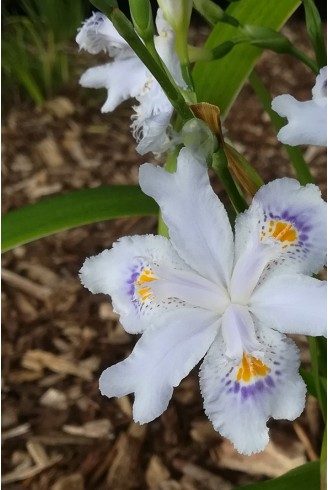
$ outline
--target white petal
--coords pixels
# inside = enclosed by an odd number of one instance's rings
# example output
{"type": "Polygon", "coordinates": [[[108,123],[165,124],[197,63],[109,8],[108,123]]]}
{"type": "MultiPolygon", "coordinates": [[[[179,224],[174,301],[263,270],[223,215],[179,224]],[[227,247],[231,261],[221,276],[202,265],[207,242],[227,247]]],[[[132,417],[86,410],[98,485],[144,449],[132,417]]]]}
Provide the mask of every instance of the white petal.
{"type": "Polygon", "coordinates": [[[107,88],[108,92],[108,96],[106,101],[101,110],[103,112],[111,112],[122,102],[131,97],[136,97],[142,91],[147,79],[147,71],[143,64],[137,57],[131,58],[117,59],[108,64],[88,69],[82,76],[79,83],[84,87],[93,88],[107,88]]]}
{"type": "Polygon", "coordinates": [[[327,66],[320,69],[319,75],[316,78],[316,83],[312,90],[313,99],[316,99],[327,98],[327,66]]]}
{"type": "Polygon", "coordinates": [[[155,327],[146,331],[136,345],[131,355],[125,360],[109,368],[102,373],[100,380],[100,389],[103,395],[110,397],[115,396],[121,396],[131,393],[135,393],[135,400],[133,408],[133,417],[136,422],[145,423],[150,421],[157,417],[166,409],[174,389],[207,352],[217,332],[218,320],[213,313],[194,308],[178,311],[169,312],[163,316],[157,316],[155,327]]]}
{"type": "Polygon", "coordinates": [[[222,336],[226,346],[225,355],[231,359],[240,360],[243,356],[243,351],[248,352],[253,354],[254,351],[258,351],[261,347],[255,336],[255,327],[251,315],[246,307],[238,304],[231,304],[224,313],[222,319],[222,336]]]}
{"type": "Polygon", "coordinates": [[[172,174],[159,167],[148,164],[142,165],[139,172],[139,179],[142,190],[156,200],[160,205],[164,221],[168,227],[171,241],[182,258],[195,270],[205,277],[226,287],[230,279],[233,257],[233,236],[227,214],[222,204],[211,188],[206,167],[197,161],[188,149],[184,148],[180,152],[177,164],[177,171],[172,174]]]}
{"type": "Polygon", "coordinates": [[[167,97],[156,80],[152,77],[149,77],[140,94],[136,97],[140,105],[133,107],[137,114],[132,117],[133,121],[131,126],[134,136],[138,143],[137,150],[139,154],[144,154],[150,151],[157,153],[161,153],[166,151],[171,143],[167,131],[173,111],[173,108],[167,97]]]}
{"type": "Polygon", "coordinates": [[[280,247],[275,246],[275,243],[262,243],[258,241],[254,243],[250,240],[244,251],[238,258],[233,271],[229,290],[232,303],[247,304],[251,295],[267,265],[276,258],[280,251],[280,247]]]}
{"type": "Polygon", "coordinates": [[[153,323],[157,317],[167,311],[186,308],[188,302],[193,306],[205,307],[219,313],[224,310],[228,302],[227,293],[221,289],[193,272],[178,256],[168,240],[162,236],[143,236],[125,237],[113,244],[113,248],[86,260],[80,272],[81,282],[93,293],[102,293],[111,295],[114,309],[120,316],[121,323],[128,332],[135,333],[142,331],[153,323]]]}
{"type": "MultiPolygon", "coordinates": [[[[284,178],[275,180],[264,186],[257,192],[249,209],[236,219],[236,258],[240,256],[250,241],[258,240],[263,243],[269,243],[273,241],[281,247],[281,253],[279,259],[279,267],[308,274],[316,273],[321,270],[326,260],[326,203],[322,200],[319,188],[311,184],[302,187],[295,179],[284,178]]],[[[273,263],[271,267],[277,267],[273,263]]]]}
{"type": "Polygon", "coordinates": [[[95,12],[91,17],[84,22],[76,37],[76,41],[79,45],[80,48],[85,50],[92,54],[96,54],[102,51],[106,52],[111,56],[115,56],[119,54],[123,55],[123,52],[133,54],[132,50],[126,42],[115,29],[112,23],[105,15],[100,12],[95,12]]]}
{"type": "Polygon", "coordinates": [[[288,121],[287,125],[281,128],[277,136],[282,143],[294,146],[303,144],[307,144],[323,146],[327,146],[327,99],[315,99],[311,101],[300,102],[290,95],[281,95],[273,99],[272,104],[272,109],[283,117],[287,117],[288,121]]]}
{"type": "Polygon", "coordinates": [[[327,291],[326,282],[299,274],[287,274],[275,275],[273,274],[260,285],[253,293],[250,303],[250,308],[253,314],[257,317],[258,321],[264,325],[274,328],[283,333],[294,333],[315,336],[322,335],[326,336],[327,322],[327,291]]]}
{"type": "Polygon", "coordinates": [[[231,440],[238,452],[249,455],[263,450],[269,441],[268,430],[266,423],[270,417],[293,420],[300,415],[304,407],[306,389],[303,381],[298,373],[299,361],[298,350],[293,342],[277,332],[266,330],[258,333],[258,339],[264,349],[262,357],[257,359],[245,356],[239,365],[226,358],[224,351],[224,344],[220,336],[214,341],[201,367],[200,380],[205,410],[215,429],[224,436],[231,440]]]}
{"type": "Polygon", "coordinates": [[[156,21],[156,25],[157,29],[160,34],[164,31],[172,30],[171,26],[177,31],[181,30],[181,25],[186,23],[189,25],[192,8],[193,0],[157,0],[160,7],[157,12],[156,21]]]}
{"type": "MultiPolygon", "coordinates": [[[[120,316],[121,323],[128,332],[135,333],[143,331],[150,323],[150,318],[159,314],[160,306],[149,297],[147,299],[147,291],[140,295],[136,283],[145,270],[150,270],[150,262],[172,267],[186,267],[176,253],[167,239],[161,236],[141,236],[125,237],[113,244],[112,250],[106,250],[99,254],[86,260],[80,272],[81,283],[93,293],[102,293],[111,295],[114,309],[120,316]]],[[[152,281],[148,281],[150,286],[152,281]]],[[[162,305],[162,309],[167,307],[162,305]]]]}
{"type": "Polygon", "coordinates": [[[164,19],[160,9],[158,9],[156,21],[157,29],[158,27],[159,36],[155,36],[154,40],[156,49],[159,55],[168,69],[173,78],[179,87],[186,89],[187,87],[182,75],[180,64],[178,57],[175,51],[175,35],[169,24],[164,19]]]}

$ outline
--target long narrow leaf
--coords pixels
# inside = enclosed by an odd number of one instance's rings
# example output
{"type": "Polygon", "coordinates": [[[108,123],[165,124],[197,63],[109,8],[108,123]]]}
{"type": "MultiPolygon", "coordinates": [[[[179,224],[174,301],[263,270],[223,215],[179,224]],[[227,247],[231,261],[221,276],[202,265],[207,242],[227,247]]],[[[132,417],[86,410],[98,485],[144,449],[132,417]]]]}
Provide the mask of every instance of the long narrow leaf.
{"type": "MultiPolygon", "coordinates": [[[[193,74],[198,101],[205,101],[219,106],[223,118],[229,109],[254,66],[262,51],[261,49],[247,45],[239,45],[222,59],[209,62],[197,62],[193,74]]],[[[242,1],[230,4],[226,12],[244,24],[257,24],[277,30],[281,27],[300,4],[299,0],[285,0],[281,3],[274,0],[242,0],[242,1]]],[[[206,48],[213,48],[237,35],[239,30],[229,25],[218,23],[212,32],[206,44],[206,48]]]]}
{"type": "Polygon", "coordinates": [[[76,191],[43,200],[39,202],[13,211],[4,216],[2,220],[2,252],[7,251],[15,247],[63,230],[103,220],[133,216],[149,216],[158,214],[158,207],[153,200],[141,192],[139,186],[103,186],[96,188],[76,191]]]}
{"type": "Polygon", "coordinates": [[[240,487],[240,490],[306,490],[320,490],[320,461],[314,461],[301,466],[292,470],[277,478],[263,482],[240,487]]]}

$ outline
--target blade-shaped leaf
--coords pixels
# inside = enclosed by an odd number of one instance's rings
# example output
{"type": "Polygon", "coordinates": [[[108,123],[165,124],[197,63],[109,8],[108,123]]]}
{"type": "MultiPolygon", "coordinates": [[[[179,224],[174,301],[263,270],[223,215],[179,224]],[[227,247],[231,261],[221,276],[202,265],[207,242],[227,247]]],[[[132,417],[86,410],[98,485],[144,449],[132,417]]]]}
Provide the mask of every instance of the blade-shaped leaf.
{"type": "Polygon", "coordinates": [[[135,216],[149,216],[158,214],[158,208],[154,200],[143,194],[139,186],[104,186],[71,192],[63,195],[52,197],[10,212],[2,217],[2,252],[7,251],[17,246],[63,230],[103,220],[135,216]]]}
{"type": "Polygon", "coordinates": [[[314,461],[298,467],[277,478],[263,482],[240,487],[240,490],[290,490],[294,489],[301,490],[320,490],[320,461],[314,461]]]}
{"type": "MultiPolygon", "coordinates": [[[[209,62],[197,62],[193,74],[198,101],[204,101],[220,106],[221,116],[224,117],[238,94],[243,84],[252,70],[262,50],[255,47],[243,44],[235,47],[230,53],[223,58],[209,62]]],[[[301,1],[295,0],[286,0],[279,2],[275,0],[242,0],[242,1],[230,4],[226,12],[245,24],[257,24],[277,30],[281,27],[299,5],[301,1]]],[[[206,47],[213,48],[237,35],[239,30],[229,25],[218,23],[207,40],[206,47]]]]}

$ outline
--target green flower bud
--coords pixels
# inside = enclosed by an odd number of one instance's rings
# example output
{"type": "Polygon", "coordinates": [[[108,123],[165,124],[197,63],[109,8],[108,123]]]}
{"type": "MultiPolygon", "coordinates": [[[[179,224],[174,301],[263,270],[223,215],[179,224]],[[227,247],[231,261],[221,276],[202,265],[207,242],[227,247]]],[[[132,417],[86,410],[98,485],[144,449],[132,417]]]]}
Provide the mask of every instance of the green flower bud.
{"type": "Polygon", "coordinates": [[[250,45],[251,44],[261,48],[266,48],[278,53],[288,53],[292,51],[292,45],[286,37],[272,29],[261,26],[255,25],[245,25],[239,29],[249,38],[250,45]]]}
{"type": "Polygon", "coordinates": [[[151,7],[149,0],[129,0],[130,11],[132,20],[136,31],[141,38],[146,42],[153,39],[154,35],[154,25],[151,7]]]}
{"type": "Polygon", "coordinates": [[[217,141],[215,136],[205,122],[200,119],[194,119],[190,120],[183,126],[182,131],[182,137],[184,145],[191,150],[194,154],[202,159],[208,159],[213,153],[216,149],[217,145],[217,141]]]}

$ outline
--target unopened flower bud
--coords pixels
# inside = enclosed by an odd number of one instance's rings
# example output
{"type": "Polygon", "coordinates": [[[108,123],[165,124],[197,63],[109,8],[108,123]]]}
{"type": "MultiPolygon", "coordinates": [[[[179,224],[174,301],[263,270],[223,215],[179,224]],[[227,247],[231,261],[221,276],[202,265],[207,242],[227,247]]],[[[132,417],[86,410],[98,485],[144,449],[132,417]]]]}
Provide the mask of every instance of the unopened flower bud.
{"type": "Polygon", "coordinates": [[[154,35],[154,25],[151,7],[149,0],[129,0],[130,11],[132,20],[136,31],[139,36],[145,41],[152,40],[154,35]]]}
{"type": "Polygon", "coordinates": [[[214,135],[210,129],[205,122],[200,119],[195,118],[190,120],[183,126],[182,131],[182,137],[184,145],[191,150],[194,155],[198,158],[203,160],[209,158],[215,150],[217,145],[217,141],[214,135]]]}

